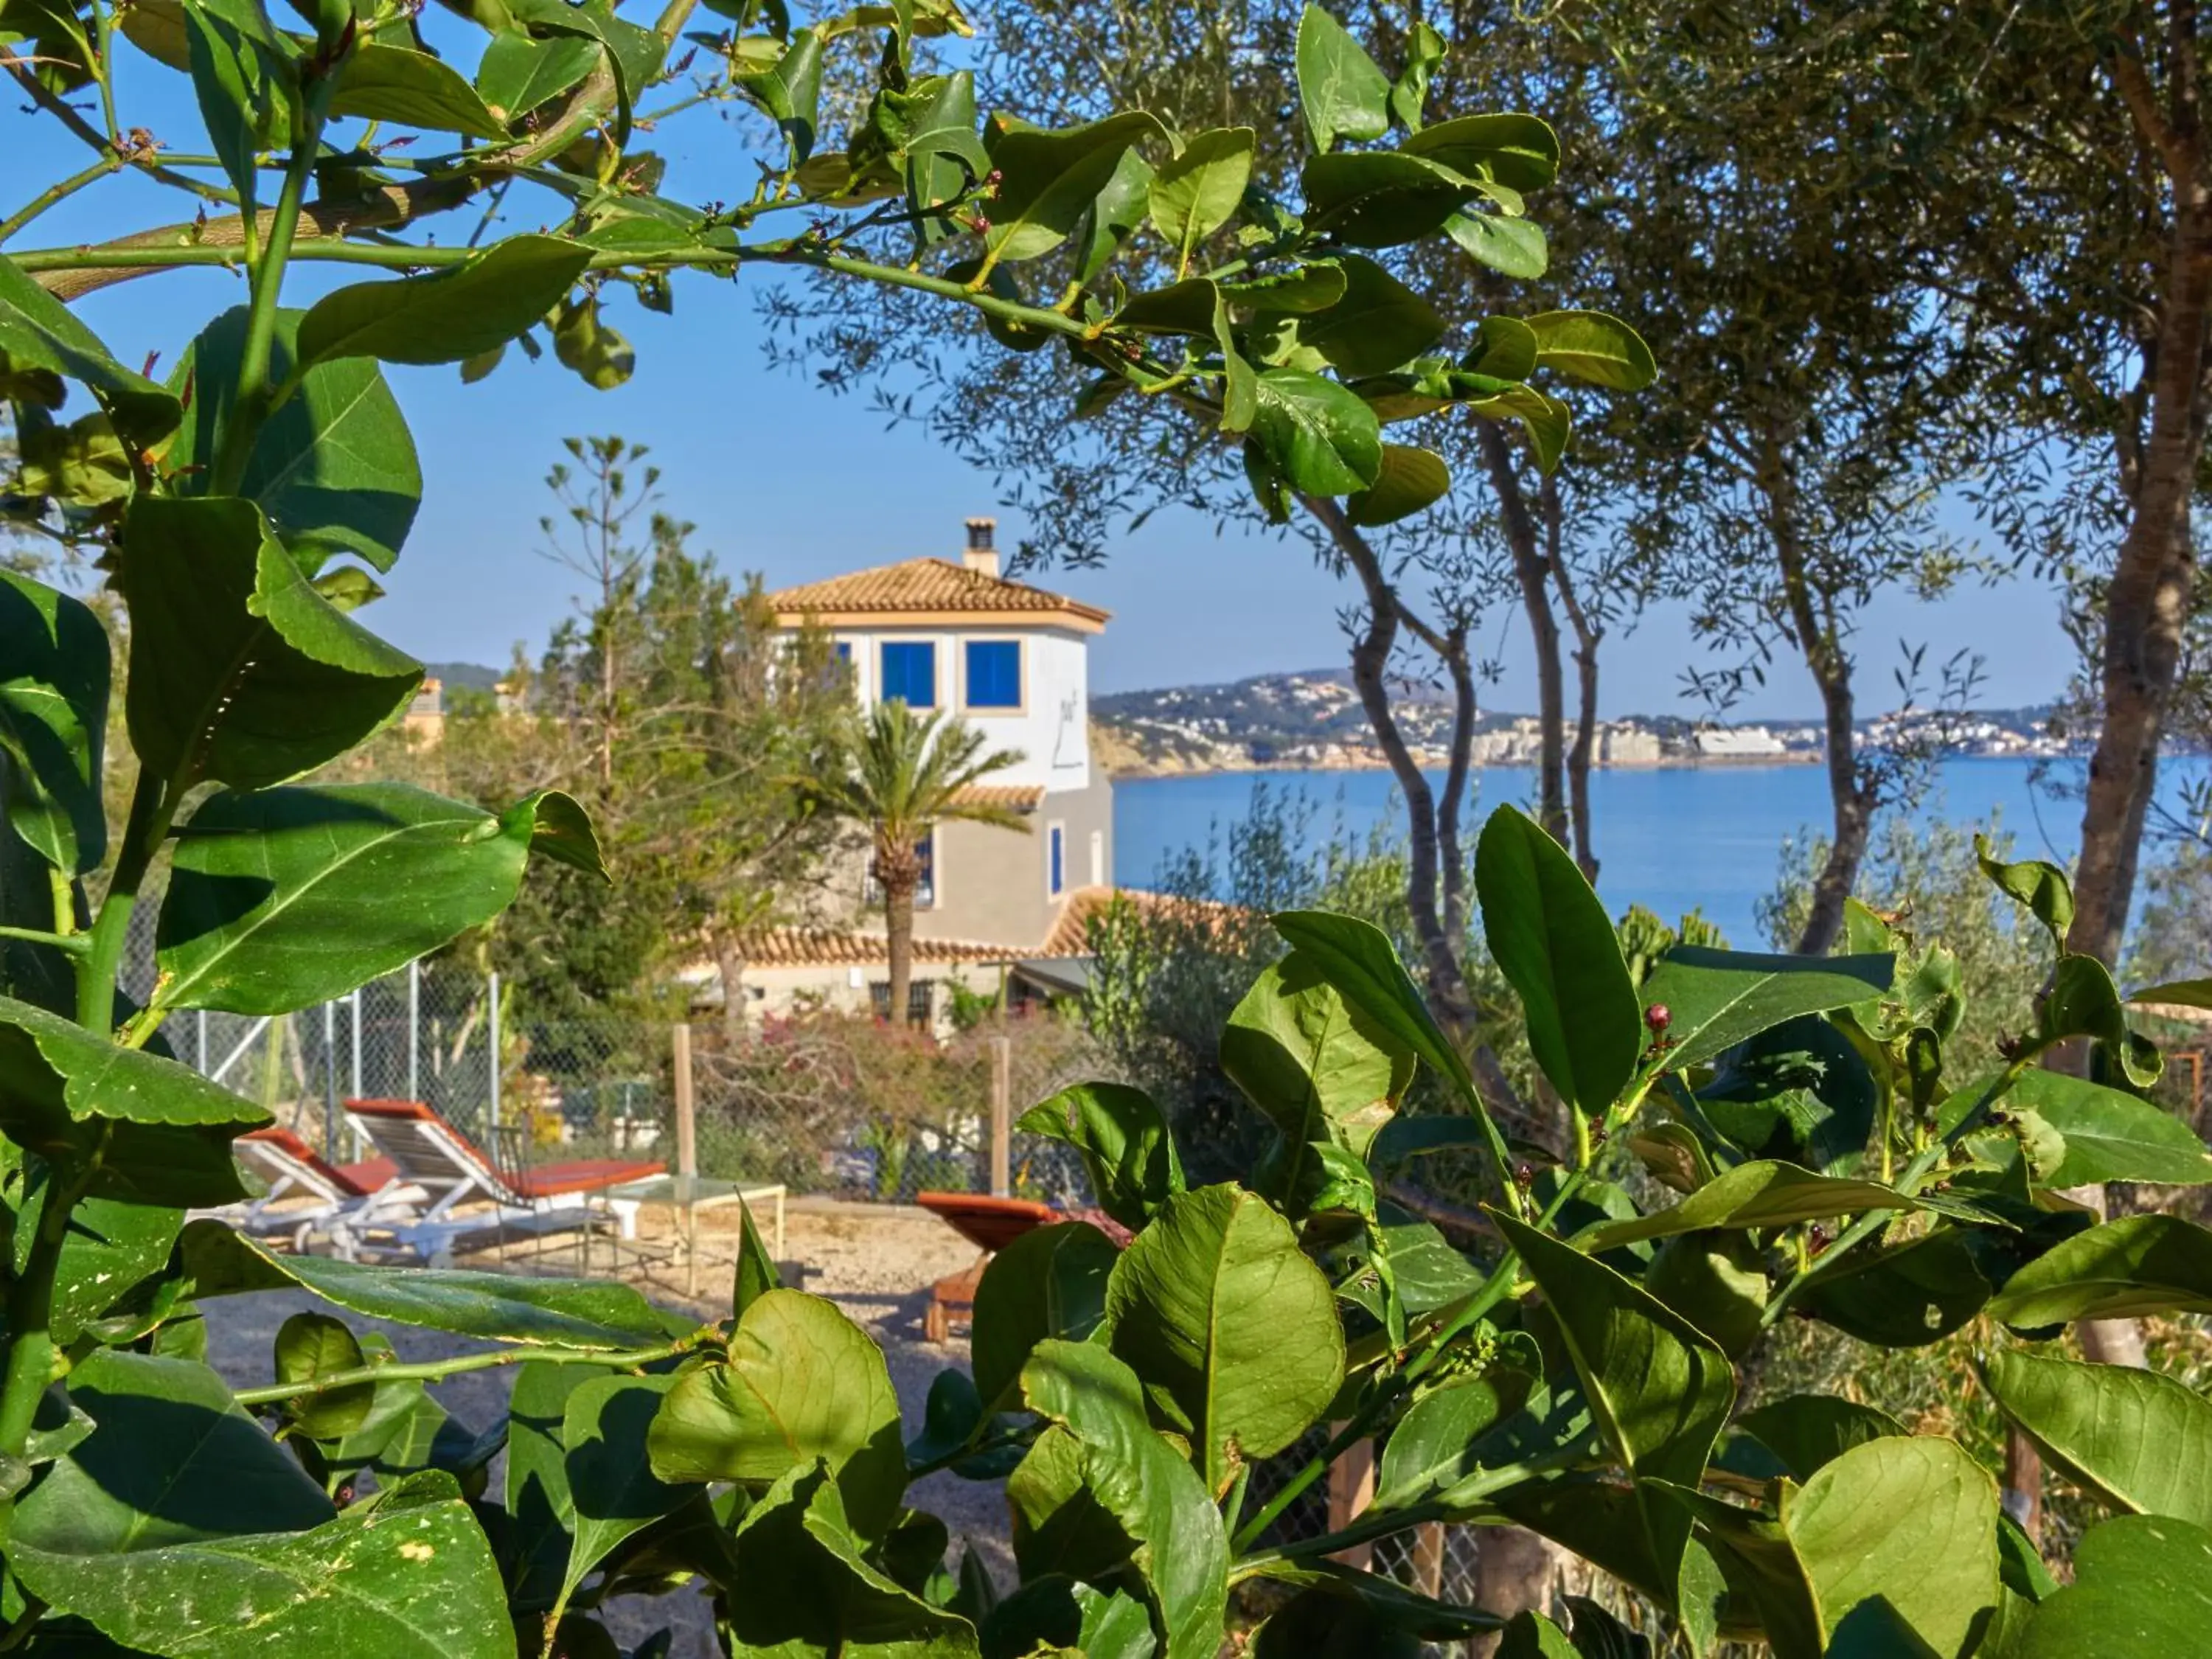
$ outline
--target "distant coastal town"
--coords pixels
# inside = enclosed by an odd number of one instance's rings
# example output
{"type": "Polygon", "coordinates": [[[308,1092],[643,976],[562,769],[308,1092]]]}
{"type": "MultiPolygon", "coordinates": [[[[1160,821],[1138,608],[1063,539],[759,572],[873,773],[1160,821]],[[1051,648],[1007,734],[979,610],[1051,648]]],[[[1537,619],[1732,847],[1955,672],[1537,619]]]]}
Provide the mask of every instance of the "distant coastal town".
{"type": "MultiPolygon", "coordinates": [[[[1384,765],[1347,674],[1341,670],[1269,674],[1223,684],[1121,693],[1093,699],[1093,749],[1115,776],[1140,777],[1236,770],[1369,769],[1384,765]]],[[[1601,722],[1595,733],[1594,763],[1611,767],[1658,767],[1710,764],[1818,763],[1826,752],[1821,726],[1810,720],[1735,723],[1639,714],[1601,722]]],[[[2049,708],[1979,711],[1946,719],[1941,735],[1949,753],[1976,757],[2054,757],[2069,752],[2066,743],[2049,732],[2049,708]]],[[[1480,767],[1531,764],[1540,751],[1540,721],[1532,714],[1493,712],[1480,717],[1472,756],[1480,767]]],[[[1396,711],[1415,755],[1425,766],[1446,764],[1451,709],[1440,694],[1431,699],[1399,697],[1396,711]]],[[[1929,736],[1932,717],[1922,710],[1863,720],[1857,727],[1863,745],[1891,749],[1929,736]]]]}

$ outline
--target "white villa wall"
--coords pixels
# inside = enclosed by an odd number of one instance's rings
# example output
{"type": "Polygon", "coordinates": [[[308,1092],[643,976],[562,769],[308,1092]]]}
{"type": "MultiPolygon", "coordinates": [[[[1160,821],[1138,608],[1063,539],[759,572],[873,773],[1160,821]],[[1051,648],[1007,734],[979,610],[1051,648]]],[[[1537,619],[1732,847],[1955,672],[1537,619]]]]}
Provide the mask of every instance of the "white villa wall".
{"type": "Polygon", "coordinates": [[[1088,738],[1087,639],[1073,631],[1012,624],[949,630],[933,627],[839,628],[832,639],[850,647],[856,687],[864,706],[872,706],[880,696],[880,645],[888,641],[935,644],[938,708],[953,712],[986,734],[992,748],[1018,750],[1024,757],[1020,764],[990,775],[991,785],[1038,786],[1053,792],[1086,790],[1091,777],[1088,738]],[[969,708],[964,697],[964,643],[970,640],[1013,640],[1023,645],[1023,707],[1018,711],[969,708]]]}

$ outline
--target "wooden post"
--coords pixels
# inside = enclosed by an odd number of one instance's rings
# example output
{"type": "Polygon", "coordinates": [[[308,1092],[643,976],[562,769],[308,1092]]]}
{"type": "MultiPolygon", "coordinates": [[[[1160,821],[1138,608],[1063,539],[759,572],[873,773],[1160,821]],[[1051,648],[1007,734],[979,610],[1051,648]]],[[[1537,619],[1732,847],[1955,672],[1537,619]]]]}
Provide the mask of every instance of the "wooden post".
{"type": "MultiPolygon", "coordinates": [[[[1328,1475],[1328,1530],[1333,1533],[1344,1529],[1368,1507],[1375,1494],[1375,1443],[1370,1438],[1356,1442],[1340,1456],[1328,1475]]],[[[1361,1543],[1338,1553],[1333,1559],[1354,1569],[1364,1571],[1371,1566],[1372,1544],[1361,1543]]]]}
{"type": "Polygon", "coordinates": [[[992,1079],[990,1163],[992,1194],[1000,1196],[1011,1196],[1011,1041],[1002,1036],[991,1038],[992,1079]]]}
{"type": "Polygon", "coordinates": [[[690,1024],[678,1022],[672,1030],[677,1173],[683,1176],[695,1176],[697,1173],[696,1150],[696,1119],[690,1024]]]}
{"type": "Polygon", "coordinates": [[[1412,1559],[1413,1588],[1431,1599],[1440,1598],[1445,1542],[1444,1527],[1441,1522],[1431,1522],[1419,1524],[1414,1530],[1412,1559]]]}

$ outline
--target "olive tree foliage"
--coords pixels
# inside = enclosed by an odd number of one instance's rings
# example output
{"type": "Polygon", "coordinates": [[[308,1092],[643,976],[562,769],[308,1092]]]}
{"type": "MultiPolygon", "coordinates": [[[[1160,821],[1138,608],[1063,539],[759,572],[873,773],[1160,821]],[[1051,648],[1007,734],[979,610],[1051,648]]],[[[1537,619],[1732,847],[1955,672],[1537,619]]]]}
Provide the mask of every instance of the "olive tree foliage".
{"type": "MultiPolygon", "coordinates": [[[[1474,629],[1503,597],[1474,429],[1533,453],[1542,473],[1558,466],[1571,429],[1571,386],[1633,392],[1655,373],[1650,351],[1632,331],[1547,286],[1548,222],[1531,209],[1559,172],[1560,133],[1534,115],[1461,115],[1463,103],[1494,96],[1482,19],[1468,14],[1459,43],[1407,14],[1240,5],[1220,8],[1049,5],[993,17],[985,69],[1017,105],[1096,116],[1110,96],[1137,96],[1182,133],[1182,156],[1119,181],[1095,222],[1149,220],[1162,237],[1133,256],[1165,287],[1132,298],[1123,316],[1198,334],[1208,313],[1171,322],[1156,308],[1210,279],[1226,303],[1217,334],[1260,369],[1256,420],[1243,428],[1236,374],[1194,398],[1184,376],[1212,373],[1203,336],[1185,368],[1146,380],[1101,374],[1095,354],[1000,327],[964,351],[915,333],[908,313],[832,295],[766,297],[778,355],[838,391],[866,387],[890,417],[920,420],[951,450],[992,472],[1033,527],[1023,559],[1086,563],[1104,557],[1108,541],[1168,506],[1292,530],[1357,586],[1346,617],[1353,684],[1408,809],[1408,893],[1426,981],[1446,1022],[1470,1035],[1479,1024],[1459,951],[1468,904],[1463,825],[1480,664],[1474,629]],[[1271,445],[1271,385],[1315,372],[1348,395],[1332,405],[1360,427],[1360,444],[1337,452],[1354,474],[1286,466],[1271,445]],[[1397,689],[1413,678],[1447,683],[1455,711],[1444,782],[1432,786],[1401,728],[1397,689]],[[1474,166],[1480,189],[1453,204],[1421,179],[1437,163],[1474,166]],[[1377,471],[1357,490],[1328,487],[1357,480],[1372,422],[1377,471]],[[1479,133],[1500,146],[1479,156],[1462,148],[1479,133]],[[1556,308],[1518,317],[1531,293],[1556,308]]],[[[1018,278],[1084,306],[1098,283],[1080,237],[1018,278]]]]}

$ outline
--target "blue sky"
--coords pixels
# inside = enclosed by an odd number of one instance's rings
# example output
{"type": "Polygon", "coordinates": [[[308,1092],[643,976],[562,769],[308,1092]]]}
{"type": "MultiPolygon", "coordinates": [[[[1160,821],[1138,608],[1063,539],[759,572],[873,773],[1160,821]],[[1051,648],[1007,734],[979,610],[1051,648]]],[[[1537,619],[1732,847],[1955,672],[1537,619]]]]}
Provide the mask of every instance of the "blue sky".
{"type": "MultiPolygon", "coordinates": [[[[385,599],[362,618],[422,659],[504,665],[517,641],[535,650],[570,603],[575,578],[537,554],[544,473],[568,434],[617,432],[653,448],[671,511],[699,525],[698,545],[776,586],[920,554],[955,555],[966,515],[996,512],[988,480],[938,451],[918,428],[887,430],[859,395],[836,398],[763,364],[750,271],[735,283],[679,278],[672,319],[620,304],[610,318],[636,345],[637,372],[623,388],[599,393],[551,362],[527,362],[515,351],[489,380],[465,388],[453,368],[388,369],[420,448],[426,486],[422,511],[385,599]]],[[[1162,512],[1115,548],[1104,569],[1054,573],[1046,583],[1115,613],[1093,653],[1094,685],[1108,692],[1335,665],[1345,656],[1336,615],[1351,596],[1296,544],[1182,512],[1162,512]]],[[[1963,644],[1988,656],[1987,705],[2037,702],[2058,690],[2072,661],[2048,592],[2027,581],[1964,592],[1931,607],[1888,597],[1869,609],[1861,634],[1863,702],[1869,713],[1887,702],[1899,639],[1930,641],[1930,661],[1963,644]]],[[[168,364],[205,319],[244,298],[243,279],[210,270],[155,275],[90,295],[78,310],[126,362],[158,349],[168,364]]],[[[1680,671],[1695,653],[1680,606],[1662,606],[1606,651],[1606,712],[1696,712],[1679,697],[1680,671]]],[[[104,181],[47,214],[10,244],[17,249],[57,246],[179,220],[188,198],[132,177],[104,181]]],[[[9,157],[3,213],[88,159],[77,143],[12,96],[0,102],[0,154],[9,157]]],[[[750,173],[723,124],[709,118],[672,121],[653,141],[670,155],[672,187],[695,198],[743,193],[732,175],[750,173]]],[[[185,149],[200,142],[183,81],[120,48],[120,118],[185,149]]],[[[1534,707],[1533,675],[1509,605],[1488,626],[1489,650],[1503,637],[1506,674],[1486,701],[1501,710],[1534,707]]],[[[1784,662],[1742,710],[1762,717],[1808,715],[1818,705],[1802,671],[1784,662]]],[[[327,266],[303,270],[286,289],[288,301],[304,304],[337,280],[327,266]]],[[[1023,526],[1001,514],[1000,545],[1018,542],[1023,526]]],[[[458,217],[439,227],[449,239],[469,222],[458,217]]]]}

